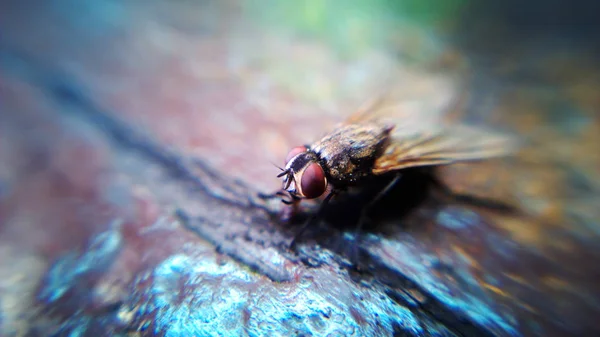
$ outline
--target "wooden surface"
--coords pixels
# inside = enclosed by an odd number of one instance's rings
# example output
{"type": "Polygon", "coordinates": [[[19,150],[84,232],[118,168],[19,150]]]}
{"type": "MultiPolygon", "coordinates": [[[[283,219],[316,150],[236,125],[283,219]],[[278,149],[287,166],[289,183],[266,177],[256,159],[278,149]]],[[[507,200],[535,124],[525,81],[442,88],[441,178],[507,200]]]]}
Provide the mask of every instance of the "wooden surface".
{"type": "Polygon", "coordinates": [[[600,252],[598,248],[600,145],[600,75],[585,54],[550,53],[551,49],[520,47],[518,60],[508,52],[489,64],[458,50],[441,54],[437,68],[444,64],[445,72],[410,68],[377,50],[354,60],[342,59],[320,42],[279,36],[237,16],[236,7],[186,4],[167,6],[159,1],[144,7],[135,4],[91,5],[77,16],[58,4],[41,13],[17,4],[0,6],[0,285],[1,330],[3,335],[156,335],[380,335],[549,336],[600,334],[596,318],[600,312],[600,252]],[[291,147],[313,141],[385,84],[399,87],[426,111],[439,111],[457,92],[457,73],[470,92],[468,105],[447,117],[487,125],[509,132],[523,142],[516,157],[443,169],[440,176],[458,193],[500,200],[515,207],[515,211],[493,210],[426,192],[418,180],[406,182],[378,207],[378,218],[357,243],[353,228],[354,212],[368,197],[336,202],[321,225],[307,233],[296,254],[286,248],[303,217],[315,209],[309,202],[298,219],[286,220],[283,205],[276,200],[267,203],[257,195],[278,189],[277,168],[291,147]],[[219,21],[196,19],[208,11],[223,18],[219,21]],[[360,271],[351,266],[358,259],[360,271]]]}

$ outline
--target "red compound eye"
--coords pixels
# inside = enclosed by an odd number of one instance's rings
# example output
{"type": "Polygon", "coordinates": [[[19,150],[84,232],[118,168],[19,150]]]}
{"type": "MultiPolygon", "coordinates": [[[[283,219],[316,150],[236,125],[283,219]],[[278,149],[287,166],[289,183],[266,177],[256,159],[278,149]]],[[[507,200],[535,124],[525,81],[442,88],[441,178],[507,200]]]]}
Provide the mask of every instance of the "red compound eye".
{"type": "Polygon", "coordinates": [[[316,198],[322,195],[325,191],[327,186],[324,172],[322,168],[319,164],[315,163],[311,163],[304,171],[302,175],[301,181],[301,185],[302,193],[307,199],[311,199],[316,198]]]}
{"type": "Polygon", "coordinates": [[[286,166],[288,162],[294,157],[299,154],[307,151],[307,148],[304,146],[297,146],[299,147],[294,147],[288,154],[286,158],[285,162],[286,166]]]}

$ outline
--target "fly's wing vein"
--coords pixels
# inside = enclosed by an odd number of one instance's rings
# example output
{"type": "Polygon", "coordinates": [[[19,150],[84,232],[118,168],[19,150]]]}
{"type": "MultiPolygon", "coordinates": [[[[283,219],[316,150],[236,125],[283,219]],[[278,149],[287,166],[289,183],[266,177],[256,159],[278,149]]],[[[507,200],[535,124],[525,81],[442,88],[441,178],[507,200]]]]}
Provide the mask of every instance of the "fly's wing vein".
{"type": "Polygon", "coordinates": [[[418,85],[400,93],[389,91],[383,93],[344,120],[344,124],[364,125],[370,123],[394,126],[389,142],[383,154],[376,160],[373,170],[373,174],[381,174],[389,171],[412,167],[450,164],[456,162],[478,160],[508,155],[515,151],[518,144],[509,136],[481,128],[449,123],[446,119],[456,112],[464,110],[470,94],[465,89],[458,92],[445,84],[438,85],[435,81],[425,85],[418,85]],[[430,91],[432,95],[423,95],[430,91]]]}
{"type": "Polygon", "coordinates": [[[374,174],[381,174],[389,171],[412,167],[450,164],[457,162],[478,160],[507,155],[515,151],[517,145],[513,138],[501,134],[486,130],[462,125],[458,126],[446,126],[448,127],[415,130],[403,128],[397,129],[392,136],[392,140],[383,154],[376,160],[373,171],[374,174]]]}

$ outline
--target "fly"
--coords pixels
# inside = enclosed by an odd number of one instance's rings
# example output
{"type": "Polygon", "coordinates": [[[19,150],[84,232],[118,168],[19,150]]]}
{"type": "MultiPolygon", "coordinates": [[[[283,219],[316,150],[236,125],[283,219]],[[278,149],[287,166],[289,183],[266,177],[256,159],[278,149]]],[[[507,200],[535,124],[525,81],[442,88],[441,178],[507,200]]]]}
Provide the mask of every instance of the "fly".
{"type": "Polygon", "coordinates": [[[293,240],[291,246],[294,247],[296,240],[301,234],[321,213],[324,208],[334,196],[353,187],[368,184],[370,179],[387,174],[394,176],[386,187],[378,193],[361,214],[358,226],[362,225],[367,209],[389,191],[400,179],[402,171],[409,168],[447,165],[459,162],[481,160],[508,154],[514,150],[514,143],[507,136],[477,127],[462,125],[443,123],[440,115],[426,115],[415,109],[397,104],[392,104],[384,97],[355,112],[328,134],[312,144],[293,148],[286,157],[285,166],[277,177],[283,179],[283,190],[276,195],[282,196],[288,194],[291,200],[281,200],[287,204],[296,204],[303,199],[314,199],[326,195],[318,210],[307,222],[293,240]]]}

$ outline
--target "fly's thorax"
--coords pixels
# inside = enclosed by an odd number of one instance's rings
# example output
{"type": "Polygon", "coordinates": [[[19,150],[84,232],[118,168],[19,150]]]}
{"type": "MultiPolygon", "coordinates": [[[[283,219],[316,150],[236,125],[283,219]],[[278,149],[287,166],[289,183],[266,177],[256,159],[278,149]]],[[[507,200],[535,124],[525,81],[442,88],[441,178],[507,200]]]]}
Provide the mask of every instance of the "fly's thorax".
{"type": "MultiPolygon", "coordinates": [[[[313,151],[306,149],[307,150],[296,154],[287,161],[284,171],[284,175],[283,188],[291,194],[297,197],[311,199],[321,196],[327,188],[327,179],[324,170],[319,161],[319,157],[313,151]]],[[[290,153],[294,151],[293,149],[290,153]]]]}
{"type": "Polygon", "coordinates": [[[342,187],[349,186],[357,184],[372,175],[371,171],[374,163],[374,158],[370,159],[353,160],[353,158],[345,154],[339,154],[341,155],[331,156],[323,160],[322,162],[330,183],[335,186],[342,187]]]}
{"type": "Polygon", "coordinates": [[[386,125],[372,124],[367,124],[363,125],[352,125],[342,126],[316,143],[312,148],[319,158],[322,165],[329,179],[329,183],[338,186],[351,185],[356,184],[368,177],[372,175],[372,171],[375,161],[381,154],[389,142],[389,136],[392,128],[386,125]]]}

